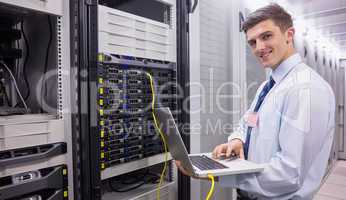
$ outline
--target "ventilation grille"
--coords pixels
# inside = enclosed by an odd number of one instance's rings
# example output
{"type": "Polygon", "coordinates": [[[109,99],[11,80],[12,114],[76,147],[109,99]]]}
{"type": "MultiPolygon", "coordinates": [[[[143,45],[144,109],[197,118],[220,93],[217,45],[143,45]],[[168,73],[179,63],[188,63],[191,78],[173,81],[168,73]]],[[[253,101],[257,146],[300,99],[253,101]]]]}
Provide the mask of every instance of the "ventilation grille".
{"type": "Polygon", "coordinates": [[[58,90],[57,94],[58,94],[57,98],[58,102],[57,101],[58,111],[58,116],[61,120],[63,117],[63,90],[62,75],[63,71],[62,70],[62,49],[61,45],[62,37],[62,21],[61,17],[58,17],[57,22],[57,50],[58,56],[57,60],[58,66],[58,90]]]}

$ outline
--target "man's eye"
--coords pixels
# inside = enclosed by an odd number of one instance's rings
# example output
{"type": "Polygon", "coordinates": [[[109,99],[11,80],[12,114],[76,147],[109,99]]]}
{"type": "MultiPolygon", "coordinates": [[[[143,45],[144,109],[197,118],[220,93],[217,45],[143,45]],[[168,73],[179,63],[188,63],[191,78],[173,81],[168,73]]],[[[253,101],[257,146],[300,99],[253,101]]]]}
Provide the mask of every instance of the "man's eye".
{"type": "Polygon", "coordinates": [[[264,34],[263,39],[266,40],[271,38],[271,35],[269,34],[265,35],[264,34]]]}
{"type": "Polygon", "coordinates": [[[249,42],[248,44],[252,47],[254,47],[256,44],[256,42],[249,42]]]}

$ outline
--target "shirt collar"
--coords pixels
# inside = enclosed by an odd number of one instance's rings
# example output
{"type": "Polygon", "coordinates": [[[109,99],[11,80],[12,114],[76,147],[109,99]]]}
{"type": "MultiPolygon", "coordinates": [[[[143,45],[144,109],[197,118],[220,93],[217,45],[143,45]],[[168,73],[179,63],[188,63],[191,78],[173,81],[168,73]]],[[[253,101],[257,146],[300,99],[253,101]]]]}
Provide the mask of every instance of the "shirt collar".
{"type": "Polygon", "coordinates": [[[275,70],[272,70],[271,75],[276,83],[280,82],[295,66],[301,62],[302,62],[302,60],[301,56],[297,53],[295,53],[282,62],[281,63],[275,70]]]}

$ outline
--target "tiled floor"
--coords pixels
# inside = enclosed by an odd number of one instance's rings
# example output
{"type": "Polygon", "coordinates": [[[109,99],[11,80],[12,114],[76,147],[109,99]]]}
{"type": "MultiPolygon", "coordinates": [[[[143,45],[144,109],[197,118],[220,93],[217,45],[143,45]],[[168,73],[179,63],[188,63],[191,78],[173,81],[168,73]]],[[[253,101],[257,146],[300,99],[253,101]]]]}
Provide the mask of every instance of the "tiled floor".
{"type": "Polygon", "coordinates": [[[337,161],[336,165],[327,179],[324,183],[315,197],[314,200],[346,200],[346,161],[337,161]]]}

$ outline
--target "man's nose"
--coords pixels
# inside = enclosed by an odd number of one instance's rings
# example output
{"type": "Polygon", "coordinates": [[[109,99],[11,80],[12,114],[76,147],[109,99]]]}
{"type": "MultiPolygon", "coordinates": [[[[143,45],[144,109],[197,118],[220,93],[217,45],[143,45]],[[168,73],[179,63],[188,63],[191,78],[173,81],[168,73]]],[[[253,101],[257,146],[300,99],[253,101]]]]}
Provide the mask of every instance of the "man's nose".
{"type": "Polygon", "coordinates": [[[259,40],[257,40],[256,43],[256,51],[260,51],[264,49],[265,49],[265,43],[259,40]]]}

